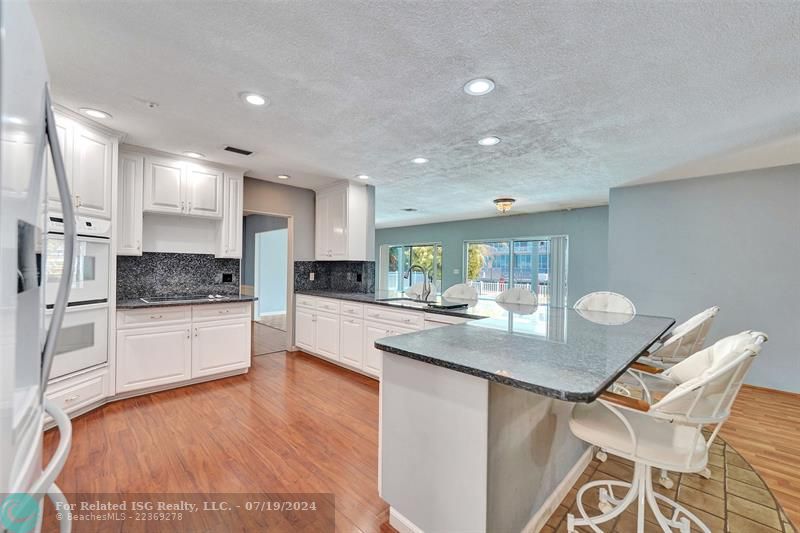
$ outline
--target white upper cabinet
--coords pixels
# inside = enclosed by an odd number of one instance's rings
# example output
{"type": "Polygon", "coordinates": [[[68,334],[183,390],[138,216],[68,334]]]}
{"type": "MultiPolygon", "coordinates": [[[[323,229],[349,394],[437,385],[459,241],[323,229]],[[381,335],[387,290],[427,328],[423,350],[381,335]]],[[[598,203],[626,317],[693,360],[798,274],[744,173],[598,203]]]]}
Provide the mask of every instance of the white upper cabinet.
{"type": "Polygon", "coordinates": [[[151,156],[146,156],[144,166],[144,196],[143,211],[177,214],[183,214],[185,210],[185,202],[183,189],[185,180],[186,166],[183,161],[151,156]]]}
{"type": "Polygon", "coordinates": [[[221,218],[223,209],[223,171],[191,164],[187,168],[186,181],[186,211],[188,215],[221,218]]]}
{"type": "MultiPolygon", "coordinates": [[[[68,179],[72,203],[78,215],[106,218],[111,218],[111,186],[114,172],[116,147],[118,143],[117,137],[103,132],[101,128],[95,128],[81,123],[60,114],[56,114],[56,129],[68,179]]],[[[61,206],[51,158],[48,158],[48,201],[52,210],[60,212],[61,206]]]]}
{"type": "Polygon", "coordinates": [[[239,174],[232,174],[226,173],[224,177],[223,198],[223,217],[220,225],[218,249],[216,257],[241,258],[242,254],[243,198],[243,176],[239,174]]]}
{"type": "Polygon", "coordinates": [[[316,195],[316,211],[315,254],[317,260],[374,260],[374,188],[359,184],[348,182],[318,191],[316,195]]]}
{"type": "Polygon", "coordinates": [[[143,188],[143,175],[144,157],[139,154],[130,154],[122,152],[119,157],[119,170],[118,199],[116,215],[117,225],[117,254],[122,255],[142,255],[142,227],[143,215],[142,210],[143,188]]]}
{"type": "Polygon", "coordinates": [[[148,212],[165,213],[218,219],[222,217],[223,207],[223,170],[203,166],[176,159],[147,155],[144,161],[144,194],[143,211],[148,212]]]}

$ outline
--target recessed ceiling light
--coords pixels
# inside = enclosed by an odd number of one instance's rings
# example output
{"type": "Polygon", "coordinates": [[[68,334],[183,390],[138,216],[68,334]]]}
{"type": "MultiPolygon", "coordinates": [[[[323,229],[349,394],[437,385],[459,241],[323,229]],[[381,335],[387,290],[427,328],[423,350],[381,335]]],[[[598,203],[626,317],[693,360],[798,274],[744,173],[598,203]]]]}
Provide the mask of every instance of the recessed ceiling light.
{"type": "Polygon", "coordinates": [[[364,174],[360,174],[356,176],[356,177],[361,180],[368,180],[369,178],[369,176],[364,174]]]}
{"type": "Polygon", "coordinates": [[[246,103],[256,106],[262,106],[268,103],[265,97],[255,93],[242,93],[241,96],[246,103]]]}
{"type": "Polygon", "coordinates": [[[498,137],[494,136],[488,136],[478,140],[478,143],[483,146],[491,146],[499,144],[502,140],[498,137]]]}
{"type": "Polygon", "coordinates": [[[289,175],[279,175],[278,174],[277,179],[283,180],[287,180],[291,178],[290,177],[289,175]]]}
{"type": "Polygon", "coordinates": [[[198,152],[188,151],[186,151],[182,153],[186,156],[194,158],[203,158],[207,157],[203,154],[198,152]]]}
{"type": "Polygon", "coordinates": [[[101,119],[105,119],[112,118],[110,114],[101,110],[90,108],[86,108],[84,107],[79,109],[81,113],[93,118],[101,119]]]}
{"type": "Polygon", "coordinates": [[[467,94],[477,96],[488,94],[490,92],[495,88],[495,83],[491,79],[485,78],[478,78],[469,81],[464,85],[463,89],[467,94]]]}
{"type": "Polygon", "coordinates": [[[424,164],[428,162],[429,161],[427,158],[421,157],[417,157],[412,160],[413,163],[418,164],[424,164]]]}

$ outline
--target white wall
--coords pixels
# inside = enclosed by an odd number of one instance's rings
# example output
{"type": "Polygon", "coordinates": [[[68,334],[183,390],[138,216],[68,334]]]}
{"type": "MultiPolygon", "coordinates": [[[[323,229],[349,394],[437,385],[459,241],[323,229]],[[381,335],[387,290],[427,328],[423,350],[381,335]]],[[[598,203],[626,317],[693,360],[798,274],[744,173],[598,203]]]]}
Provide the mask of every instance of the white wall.
{"type": "Polygon", "coordinates": [[[800,164],[716,176],[613,189],[610,195],[609,222],[609,287],[632,298],[641,313],[675,316],[680,321],[712,305],[719,305],[721,309],[710,335],[709,342],[748,329],[762,330],[771,336],[761,355],[753,366],[747,383],[800,393],[800,164]]]}
{"type": "Polygon", "coordinates": [[[142,251],[148,252],[190,253],[199,254],[215,254],[217,250],[217,236],[219,221],[199,218],[157,214],[153,213],[144,213],[143,219],[142,251]]]}

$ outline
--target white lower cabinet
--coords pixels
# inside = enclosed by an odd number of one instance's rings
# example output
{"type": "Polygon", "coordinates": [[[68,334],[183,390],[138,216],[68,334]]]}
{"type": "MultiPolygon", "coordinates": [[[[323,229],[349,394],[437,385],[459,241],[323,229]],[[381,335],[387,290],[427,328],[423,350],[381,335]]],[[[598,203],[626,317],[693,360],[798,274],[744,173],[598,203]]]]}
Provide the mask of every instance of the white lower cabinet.
{"type": "Polygon", "coordinates": [[[364,361],[364,370],[373,375],[380,377],[382,370],[382,352],[373,346],[376,341],[383,338],[414,332],[415,330],[376,323],[365,323],[365,337],[364,350],[365,354],[364,361]]]}
{"type": "Polygon", "coordinates": [[[250,356],[250,318],[243,320],[236,320],[195,325],[192,350],[192,378],[210,375],[249,366],[250,356]]]}
{"type": "Polygon", "coordinates": [[[315,351],[316,337],[315,316],[313,310],[303,309],[298,307],[296,312],[295,325],[295,344],[300,348],[311,351],[315,351]]]}
{"type": "Polygon", "coordinates": [[[185,325],[119,330],[117,337],[117,392],[124,392],[153,387],[191,379],[192,344],[190,323],[185,325]]]}
{"type": "Polygon", "coordinates": [[[133,310],[119,310],[118,317],[116,375],[118,393],[147,389],[247,368],[250,366],[251,348],[251,304],[208,304],[197,306],[171,307],[133,310]]]}
{"type": "Polygon", "coordinates": [[[318,313],[316,316],[316,352],[324,356],[335,360],[339,360],[340,348],[340,318],[338,315],[326,313],[318,313]]]}
{"type": "Polygon", "coordinates": [[[364,365],[364,331],[365,327],[363,319],[355,319],[344,316],[340,318],[340,361],[346,364],[357,368],[362,369],[364,365]]]}

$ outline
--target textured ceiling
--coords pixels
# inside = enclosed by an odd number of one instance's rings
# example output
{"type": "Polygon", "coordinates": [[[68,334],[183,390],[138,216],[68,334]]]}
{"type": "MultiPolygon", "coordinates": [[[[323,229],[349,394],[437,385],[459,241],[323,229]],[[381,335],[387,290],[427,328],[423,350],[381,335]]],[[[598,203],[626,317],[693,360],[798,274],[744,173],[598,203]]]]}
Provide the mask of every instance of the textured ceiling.
{"type": "Polygon", "coordinates": [[[514,211],[531,211],[606,203],[610,186],[682,176],[672,169],[693,168],[690,163],[761,145],[773,146],[797,134],[800,121],[800,3],[792,1],[617,2],[413,1],[294,1],[282,2],[34,2],[57,101],[70,108],[97,107],[114,114],[108,125],[128,134],[127,142],[175,152],[200,151],[212,160],[249,168],[247,175],[272,180],[276,174],[290,173],[292,185],[313,188],[360,173],[370,174],[377,191],[377,219],[381,227],[493,214],[492,198],[509,195],[519,199],[514,211]],[[460,89],[468,79],[480,76],[493,77],[498,87],[487,96],[469,97],[460,89]],[[243,91],[259,91],[272,101],[262,109],[244,105],[237,95],[243,91]],[[257,152],[247,159],[220,151],[226,143],[257,152]],[[477,145],[475,140],[489,133],[502,137],[502,144],[488,148],[477,145]],[[431,159],[425,166],[409,162],[416,155],[431,159]],[[156,101],[160,107],[148,110],[143,101],[156,101]]]}

